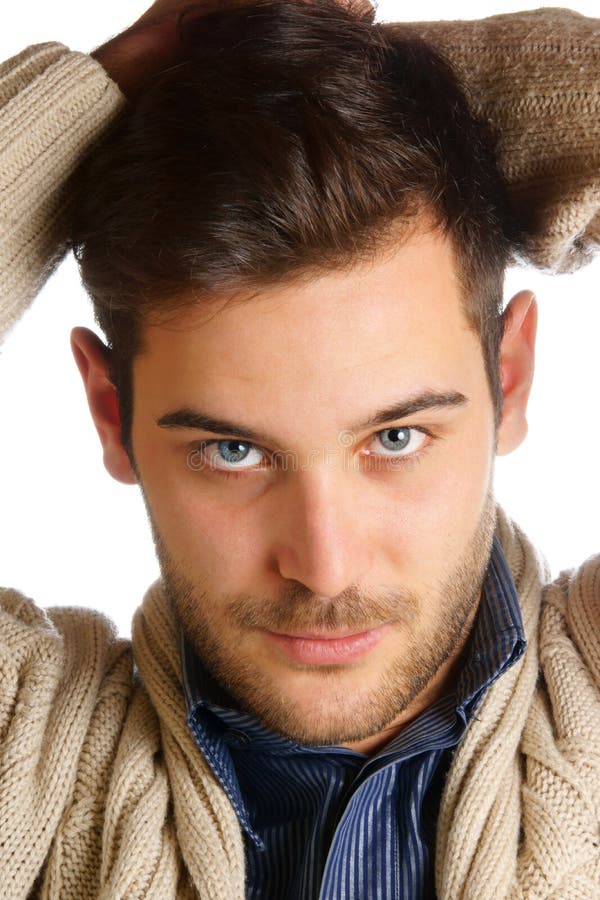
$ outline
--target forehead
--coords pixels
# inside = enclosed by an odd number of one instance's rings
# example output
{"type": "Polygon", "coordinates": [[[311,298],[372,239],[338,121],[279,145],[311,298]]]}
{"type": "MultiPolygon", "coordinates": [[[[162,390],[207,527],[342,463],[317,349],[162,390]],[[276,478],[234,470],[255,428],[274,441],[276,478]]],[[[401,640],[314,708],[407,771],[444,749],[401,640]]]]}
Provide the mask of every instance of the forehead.
{"type": "MultiPolygon", "coordinates": [[[[360,416],[363,397],[366,406],[383,395],[411,395],[427,390],[461,390],[457,381],[469,374],[464,365],[481,356],[478,338],[474,335],[465,316],[451,242],[436,231],[413,234],[410,239],[379,254],[368,263],[301,281],[285,283],[260,291],[250,299],[189,309],[168,325],[145,329],[145,350],[134,363],[136,389],[149,389],[158,407],[207,405],[218,416],[226,403],[228,416],[275,415],[293,405],[298,417],[315,415],[315,404],[337,418],[340,427],[351,409],[360,416]]],[[[483,364],[479,366],[478,377],[483,377],[483,364]]]]}

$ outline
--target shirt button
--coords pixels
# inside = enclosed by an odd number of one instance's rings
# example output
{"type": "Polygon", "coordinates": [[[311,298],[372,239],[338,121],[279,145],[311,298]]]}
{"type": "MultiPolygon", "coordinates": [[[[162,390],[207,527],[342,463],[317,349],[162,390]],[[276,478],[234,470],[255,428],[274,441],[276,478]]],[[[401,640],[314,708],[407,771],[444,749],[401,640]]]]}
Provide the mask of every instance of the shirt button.
{"type": "Polygon", "coordinates": [[[245,746],[249,743],[250,739],[247,734],[237,729],[231,729],[225,733],[225,741],[230,745],[234,747],[241,747],[245,746]]]}

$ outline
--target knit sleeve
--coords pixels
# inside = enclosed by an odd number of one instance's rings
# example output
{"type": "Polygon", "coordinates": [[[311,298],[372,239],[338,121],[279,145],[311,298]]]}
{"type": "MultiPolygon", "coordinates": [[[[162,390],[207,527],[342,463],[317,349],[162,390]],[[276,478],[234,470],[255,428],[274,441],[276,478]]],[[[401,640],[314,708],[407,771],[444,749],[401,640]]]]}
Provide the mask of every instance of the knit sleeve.
{"type": "Polygon", "coordinates": [[[587,262],[600,243],[600,19],[586,17],[566,9],[547,8],[493,17],[482,20],[390,25],[391,33],[413,29],[444,52],[461,76],[477,114],[489,123],[496,139],[499,163],[506,180],[514,212],[523,232],[525,258],[535,266],[557,273],[571,271],[587,262]]]}
{"type": "Polygon", "coordinates": [[[49,43],[34,46],[0,65],[0,338],[11,327],[39,290],[65,252],[67,240],[63,223],[67,180],[82,157],[107,128],[125,103],[123,96],[98,63],[85,54],[70,52],[61,44],[49,43]]]}
{"type": "Polygon", "coordinates": [[[0,869],[3,898],[29,897],[33,886],[51,881],[54,897],[82,900],[98,896],[106,794],[123,723],[132,691],[133,669],[130,642],[117,637],[114,625],[102,614],[85,609],[57,608],[44,611],[16,591],[0,589],[0,831],[2,846],[0,869]]]}

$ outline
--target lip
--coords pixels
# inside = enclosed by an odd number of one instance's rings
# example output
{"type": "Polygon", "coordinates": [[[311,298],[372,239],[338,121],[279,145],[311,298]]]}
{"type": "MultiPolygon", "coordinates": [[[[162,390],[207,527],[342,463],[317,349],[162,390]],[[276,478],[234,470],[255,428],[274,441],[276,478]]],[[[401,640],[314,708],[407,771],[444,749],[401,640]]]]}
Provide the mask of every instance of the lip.
{"type": "Polygon", "coordinates": [[[386,624],[376,628],[357,633],[339,633],[325,637],[321,634],[286,635],[268,631],[265,632],[269,640],[275,644],[286,656],[295,662],[306,665],[320,665],[343,664],[357,659],[365,655],[378,644],[389,630],[391,626],[386,624]]]}

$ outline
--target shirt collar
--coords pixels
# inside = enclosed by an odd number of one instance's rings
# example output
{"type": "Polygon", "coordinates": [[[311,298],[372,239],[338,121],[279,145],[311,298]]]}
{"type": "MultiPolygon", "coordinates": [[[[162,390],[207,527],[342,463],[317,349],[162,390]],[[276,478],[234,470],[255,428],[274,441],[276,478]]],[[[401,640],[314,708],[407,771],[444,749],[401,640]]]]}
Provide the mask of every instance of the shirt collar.
{"type": "Polygon", "coordinates": [[[480,603],[469,643],[466,663],[458,679],[456,687],[457,711],[469,718],[491,684],[521,658],[527,645],[519,602],[513,578],[497,535],[493,543],[492,551],[483,583],[480,603]]]}

